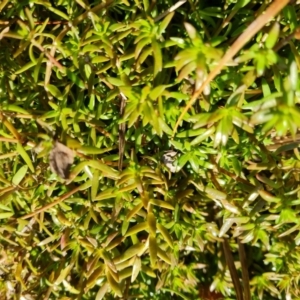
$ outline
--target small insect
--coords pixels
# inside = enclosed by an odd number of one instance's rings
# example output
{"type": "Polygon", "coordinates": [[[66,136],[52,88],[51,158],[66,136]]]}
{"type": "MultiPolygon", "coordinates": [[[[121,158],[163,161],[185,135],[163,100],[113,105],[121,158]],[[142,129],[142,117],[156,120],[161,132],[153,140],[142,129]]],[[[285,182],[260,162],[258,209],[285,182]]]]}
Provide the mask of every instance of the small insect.
{"type": "Polygon", "coordinates": [[[169,151],[165,151],[165,152],[162,157],[162,161],[165,165],[170,171],[170,172],[175,173],[179,171],[180,169],[180,168],[177,164],[176,158],[177,158],[178,153],[174,151],[170,150],[169,151]]]}
{"type": "Polygon", "coordinates": [[[70,168],[73,163],[74,159],[74,155],[72,150],[63,144],[57,141],[56,140],[54,146],[52,149],[50,153],[49,158],[50,168],[53,173],[55,173],[64,179],[69,179],[70,173],[70,168]]]}

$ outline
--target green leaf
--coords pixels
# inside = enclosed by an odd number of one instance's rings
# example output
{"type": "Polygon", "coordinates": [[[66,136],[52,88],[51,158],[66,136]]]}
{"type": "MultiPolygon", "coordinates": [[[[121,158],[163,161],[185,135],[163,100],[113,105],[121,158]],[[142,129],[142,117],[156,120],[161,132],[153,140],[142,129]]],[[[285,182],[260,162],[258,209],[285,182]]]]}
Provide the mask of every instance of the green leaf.
{"type": "Polygon", "coordinates": [[[136,256],[134,262],[132,270],[131,278],[131,282],[134,282],[136,279],[141,269],[142,264],[141,263],[141,258],[136,256]]]}
{"type": "Polygon", "coordinates": [[[121,256],[117,257],[114,259],[114,263],[120,263],[124,261],[128,260],[134,256],[136,255],[140,256],[145,250],[145,245],[142,243],[137,243],[126,250],[121,256]]]}
{"type": "Polygon", "coordinates": [[[151,267],[154,268],[156,267],[157,257],[157,252],[158,248],[156,240],[156,238],[152,236],[150,236],[149,239],[149,251],[150,257],[151,267]]]}
{"type": "Polygon", "coordinates": [[[110,270],[107,270],[106,274],[108,282],[112,290],[117,296],[122,297],[122,292],[120,287],[116,280],[114,278],[111,274],[110,270]]]}
{"type": "Polygon", "coordinates": [[[172,12],[168,14],[160,24],[159,27],[159,34],[162,34],[168,26],[171,21],[173,17],[175,12],[172,12]]]}
{"type": "Polygon", "coordinates": [[[136,214],[141,210],[143,206],[143,202],[140,202],[140,203],[136,205],[133,209],[128,212],[126,216],[127,221],[128,221],[136,214]]]}
{"type": "Polygon", "coordinates": [[[94,200],[98,200],[98,201],[107,199],[114,198],[118,195],[118,191],[115,190],[115,188],[109,188],[105,190],[99,194],[94,198],[94,200]]]}
{"type": "Polygon", "coordinates": [[[140,223],[130,228],[124,236],[126,237],[148,229],[148,225],[147,222],[144,222],[140,223]]]}
{"type": "Polygon", "coordinates": [[[12,180],[12,181],[14,185],[20,185],[18,184],[22,181],[26,174],[28,169],[28,166],[26,165],[24,166],[23,166],[17,171],[12,180]]]}
{"type": "Polygon", "coordinates": [[[162,71],[162,67],[163,61],[161,49],[159,43],[154,39],[152,39],[152,46],[154,58],[154,77],[156,77],[156,75],[162,71]]]}
{"type": "Polygon", "coordinates": [[[195,61],[191,61],[182,68],[177,79],[179,81],[183,80],[183,79],[188,77],[189,73],[190,74],[196,69],[197,65],[195,61]]]}
{"type": "Polygon", "coordinates": [[[75,84],[80,88],[83,89],[85,88],[85,84],[84,83],[78,76],[78,75],[68,69],[67,70],[67,77],[75,84]]]}
{"type": "Polygon", "coordinates": [[[173,242],[171,237],[169,233],[165,227],[163,225],[158,223],[157,226],[157,227],[159,231],[162,235],[164,239],[168,244],[172,249],[173,247],[173,242]]]}
{"type": "Polygon", "coordinates": [[[98,190],[99,184],[100,174],[99,170],[95,170],[93,173],[92,183],[91,194],[92,199],[93,201],[96,197],[98,190]]]}
{"type": "Polygon", "coordinates": [[[171,260],[167,254],[166,251],[163,250],[159,247],[157,247],[157,256],[167,263],[167,264],[171,265],[171,260]]]}
{"type": "Polygon", "coordinates": [[[199,129],[191,129],[184,131],[181,132],[176,135],[177,138],[184,138],[196,136],[203,134],[205,131],[206,130],[201,128],[199,129]]]}
{"type": "Polygon", "coordinates": [[[174,206],[167,202],[159,200],[151,199],[150,202],[152,204],[160,207],[169,209],[173,210],[175,209],[174,206]]]}
{"type": "Polygon", "coordinates": [[[17,75],[22,73],[26,71],[31,68],[37,64],[37,62],[34,62],[30,61],[17,71],[14,73],[17,75]]]}
{"type": "Polygon", "coordinates": [[[34,173],[35,171],[31,160],[29,156],[25,150],[20,143],[17,143],[17,150],[18,152],[26,163],[30,170],[34,173]]]}
{"type": "Polygon", "coordinates": [[[59,10],[51,6],[49,6],[48,9],[52,12],[59,16],[68,21],[69,19],[69,18],[66,14],[59,10]]]}
{"type": "Polygon", "coordinates": [[[150,39],[148,38],[149,37],[145,38],[138,42],[138,43],[135,50],[135,58],[137,59],[140,55],[140,54],[145,46],[150,43],[150,39]]]}
{"type": "Polygon", "coordinates": [[[206,130],[201,134],[191,141],[191,146],[196,145],[207,139],[207,138],[212,136],[212,135],[215,131],[215,126],[210,127],[208,130],[206,130]]]}
{"type": "Polygon", "coordinates": [[[275,196],[268,192],[264,190],[259,190],[258,192],[259,194],[265,201],[270,202],[274,202],[276,203],[280,201],[280,198],[275,197],[275,196]]]}
{"type": "Polygon", "coordinates": [[[265,44],[268,49],[272,49],[275,45],[277,41],[280,31],[280,26],[278,22],[275,22],[268,34],[268,36],[266,40],[265,44]]]}
{"type": "Polygon", "coordinates": [[[81,146],[77,148],[78,151],[85,154],[89,155],[90,154],[101,154],[105,153],[114,149],[113,147],[109,148],[100,149],[96,147],[90,146],[81,146]]]}
{"type": "Polygon", "coordinates": [[[60,100],[64,99],[63,98],[61,93],[59,89],[56,86],[49,84],[46,86],[46,90],[50,90],[48,91],[52,94],[51,95],[60,100]]]}
{"type": "Polygon", "coordinates": [[[110,83],[115,86],[123,86],[125,85],[121,79],[112,77],[108,77],[107,79],[109,83],[110,83]]]}
{"type": "Polygon", "coordinates": [[[57,279],[55,280],[55,284],[59,285],[68,275],[73,267],[73,264],[68,265],[65,269],[64,267],[63,271],[62,269],[57,279]]]}
{"type": "Polygon", "coordinates": [[[172,129],[171,129],[163,119],[159,117],[158,119],[158,123],[163,132],[164,132],[169,135],[171,136],[173,133],[172,129]]]}
{"type": "Polygon", "coordinates": [[[166,86],[162,85],[160,85],[156,87],[150,92],[149,97],[153,100],[157,100],[158,96],[159,98],[165,90],[166,86]]]}
{"type": "Polygon", "coordinates": [[[93,57],[91,61],[95,64],[105,62],[110,60],[110,58],[103,56],[97,56],[93,57]]]}
{"type": "Polygon", "coordinates": [[[7,219],[13,216],[15,214],[12,212],[0,212],[0,219],[7,219]]]}
{"type": "Polygon", "coordinates": [[[109,288],[109,284],[107,282],[103,284],[102,285],[101,287],[98,291],[96,295],[95,300],[102,300],[107,292],[109,288]]]}
{"type": "Polygon", "coordinates": [[[20,106],[19,105],[9,104],[5,104],[4,106],[3,104],[3,109],[4,109],[11,112],[15,112],[23,114],[30,114],[29,112],[20,106]]]}

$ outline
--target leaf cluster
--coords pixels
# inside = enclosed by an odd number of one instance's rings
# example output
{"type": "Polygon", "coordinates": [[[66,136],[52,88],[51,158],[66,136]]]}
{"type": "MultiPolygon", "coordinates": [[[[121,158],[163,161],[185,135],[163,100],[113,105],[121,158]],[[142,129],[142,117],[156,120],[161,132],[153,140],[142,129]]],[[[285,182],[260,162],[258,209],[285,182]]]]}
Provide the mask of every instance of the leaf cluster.
{"type": "Polygon", "coordinates": [[[0,251],[0,299],[114,299],[118,297],[126,299],[246,299],[250,292],[253,299],[300,299],[299,279],[300,263],[299,133],[300,122],[298,73],[300,68],[298,32],[299,7],[293,0],[257,34],[204,90],[175,130],[177,121],[189,101],[237,38],[268,6],[266,1],[232,0],[198,1],[170,1],[108,0],[104,2],[83,0],[5,0],[0,3],[0,251]],[[75,156],[69,179],[65,182],[49,169],[49,156],[54,135],[75,152],[75,156]],[[163,161],[164,153],[171,150],[174,154],[172,171],[163,161]],[[235,278],[243,288],[244,298],[240,298],[235,278]]]}

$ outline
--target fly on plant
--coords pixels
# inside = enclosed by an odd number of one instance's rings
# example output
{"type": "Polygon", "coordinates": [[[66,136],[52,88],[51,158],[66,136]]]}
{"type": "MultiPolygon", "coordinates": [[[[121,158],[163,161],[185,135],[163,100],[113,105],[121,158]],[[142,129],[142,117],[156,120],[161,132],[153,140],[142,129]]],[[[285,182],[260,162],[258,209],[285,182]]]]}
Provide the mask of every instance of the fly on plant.
{"type": "Polygon", "coordinates": [[[177,161],[176,161],[178,153],[176,151],[168,150],[170,151],[165,151],[162,157],[162,161],[169,170],[170,172],[175,173],[179,171],[180,169],[181,168],[177,165],[177,161]]]}
{"type": "Polygon", "coordinates": [[[72,150],[63,144],[57,141],[56,140],[54,146],[50,152],[49,159],[50,167],[52,172],[55,173],[64,179],[69,179],[71,166],[73,163],[74,159],[74,155],[72,150]]]}

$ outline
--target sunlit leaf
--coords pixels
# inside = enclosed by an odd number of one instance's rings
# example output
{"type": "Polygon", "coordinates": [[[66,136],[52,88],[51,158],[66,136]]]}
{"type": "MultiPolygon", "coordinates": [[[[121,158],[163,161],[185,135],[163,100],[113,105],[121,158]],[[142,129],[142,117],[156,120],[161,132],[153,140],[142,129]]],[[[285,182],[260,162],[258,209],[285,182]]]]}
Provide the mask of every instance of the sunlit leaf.
{"type": "Polygon", "coordinates": [[[17,172],[14,176],[12,180],[13,184],[17,185],[22,181],[26,174],[28,169],[28,166],[26,165],[24,166],[22,166],[17,172]]]}

